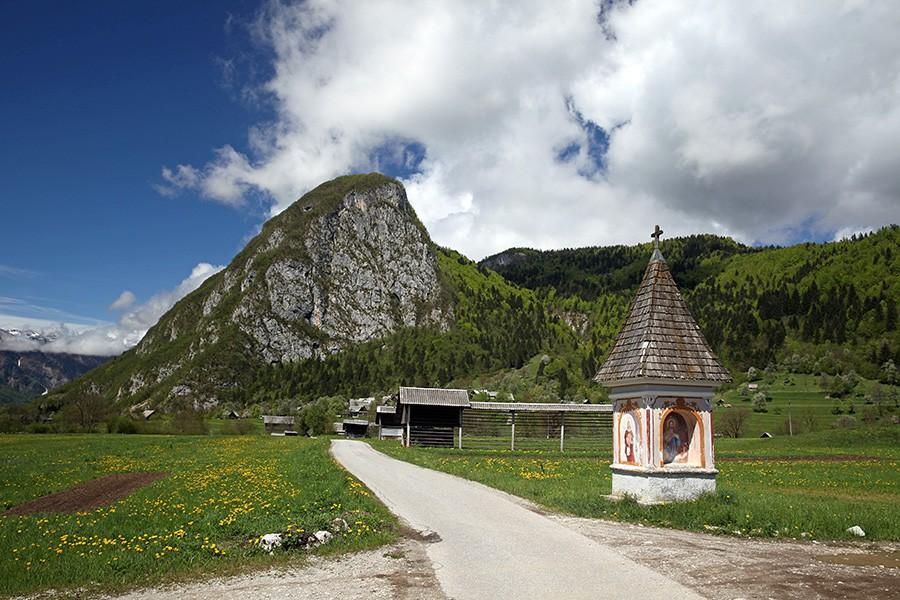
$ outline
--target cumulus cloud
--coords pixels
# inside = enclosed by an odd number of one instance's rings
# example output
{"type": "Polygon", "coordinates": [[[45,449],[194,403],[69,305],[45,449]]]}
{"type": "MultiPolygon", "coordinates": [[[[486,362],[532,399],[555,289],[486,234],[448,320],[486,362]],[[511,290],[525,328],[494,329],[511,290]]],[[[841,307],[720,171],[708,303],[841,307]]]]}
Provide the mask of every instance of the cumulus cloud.
{"type": "MultiPolygon", "coordinates": [[[[116,323],[92,328],[76,327],[64,323],[54,324],[39,320],[15,319],[14,324],[21,329],[34,329],[44,337],[32,338],[21,335],[16,336],[0,335],[0,349],[5,350],[80,354],[102,356],[118,355],[137,344],[151,327],[179,300],[199,287],[206,279],[224,268],[203,262],[196,265],[188,277],[173,289],[158,293],[120,316],[116,323]]],[[[126,291],[109,306],[113,310],[121,310],[133,305],[135,298],[131,292],[126,291]]]]}
{"type": "Polygon", "coordinates": [[[180,165],[162,170],[166,190],[195,189],[208,198],[239,207],[252,192],[270,199],[274,215],[316,184],[338,175],[378,167],[385,150],[413,143],[425,151],[401,170],[412,202],[437,242],[456,247],[476,258],[512,245],[558,247],[646,240],[652,223],[661,222],[670,234],[709,232],[732,235],[744,241],[785,242],[804,234],[828,237],[845,228],[861,229],[900,220],[900,145],[900,12],[891,3],[833,2],[670,3],[658,2],[519,2],[500,5],[475,1],[428,6],[394,0],[347,2],[312,0],[298,4],[270,3],[253,26],[254,39],[271,51],[273,75],[258,92],[272,103],[276,119],[253,126],[243,147],[239,140],[218,150],[205,166],[180,165]]]}
{"type": "Polygon", "coordinates": [[[136,300],[134,293],[128,290],[124,290],[117,299],[112,302],[108,308],[109,311],[121,311],[133,305],[136,300]]]}

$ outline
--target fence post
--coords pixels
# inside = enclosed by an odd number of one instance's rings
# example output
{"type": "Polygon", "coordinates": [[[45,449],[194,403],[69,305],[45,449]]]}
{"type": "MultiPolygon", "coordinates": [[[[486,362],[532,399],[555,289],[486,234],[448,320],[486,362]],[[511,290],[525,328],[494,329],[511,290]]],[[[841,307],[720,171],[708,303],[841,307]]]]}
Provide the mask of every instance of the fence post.
{"type": "Polygon", "coordinates": [[[564,452],[565,428],[565,413],[560,413],[561,417],[560,436],[560,452],[564,452]]]}
{"type": "Polygon", "coordinates": [[[463,448],[463,429],[462,425],[460,425],[459,430],[459,435],[458,448],[461,449],[463,448]]]}
{"type": "Polygon", "coordinates": [[[516,425],[515,420],[516,414],[513,410],[511,413],[511,451],[515,451],[515,431],[516,425]]]}

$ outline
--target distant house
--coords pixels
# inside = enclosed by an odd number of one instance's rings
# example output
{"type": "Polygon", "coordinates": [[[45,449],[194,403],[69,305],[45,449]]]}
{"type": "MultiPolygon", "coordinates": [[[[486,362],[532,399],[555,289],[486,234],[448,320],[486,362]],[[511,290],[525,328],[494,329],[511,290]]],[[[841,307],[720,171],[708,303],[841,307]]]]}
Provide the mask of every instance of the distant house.
{"type": "Polygon", "coordinates": [[[773,438],[773,435],[768,432],[763,432],[760,436],[760,438],[768,439],[773,438]]]}
{"type": "Polygon", "coordinates": [[[759,387],[757,383],[749,383],[747,387],[748,391],[755,392],[756,390],[757,392],[759,387]]]}
{"type": "Polygon", "coordinates": [[[348,402],[348,412],[350,416],[356,418],[362,413],[368,414],[368,412],[375,400],[374,396],[365,398],[350,399],[348,402]]]}
{"type": "Polygon", "coordinates": [[[285,431],[292,430],[295,420],[294,416],[283,416],[263,415],[262,417],[266,433],[273,435],[284,435],[285,431]]]}
{"type": "Polygon", "coordinates": [[[368,420],[364,419],[344,419],[342,423],[344,435],[348,437],[366,437],[368,432],[369,424],[368,420]]]}
{"type": "Polygon", "coordinates": [[[234,410],[230,410],[225,413],[224,418],[229,419],[239,419],[240,415],[234,410]]]}
{"type": "Polygon", "coordinates": [[[400,387],[398,409],[401,414],[401,423],[405,426],[404,439],[405,445],[437,446],[454,447],[454,430],[462,425],[462,410],[470,406],[469,396],[467,390],[432,388],[400,387]]]}
{"type": "Polygon", "coordinates": [[[141,412],[142,417],[146,420],[148,420],[158,411],[151,409],[146,409],[141,412]]]}

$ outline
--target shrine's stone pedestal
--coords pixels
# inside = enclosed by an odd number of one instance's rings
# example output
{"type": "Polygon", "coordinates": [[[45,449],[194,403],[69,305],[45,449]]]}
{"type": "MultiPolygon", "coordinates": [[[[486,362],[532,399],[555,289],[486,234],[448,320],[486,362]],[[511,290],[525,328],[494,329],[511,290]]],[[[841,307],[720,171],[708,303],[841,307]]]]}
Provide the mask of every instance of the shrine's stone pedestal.
{"type": "Polygon", "coordinates": [[[613,497],[623,498],[630,495],[643,504],[653,504],[693,500],[704,494],[716,492],[716,469],[689,468],[671,468],[652,470],[624,465],[611,465],[613,497]]]}

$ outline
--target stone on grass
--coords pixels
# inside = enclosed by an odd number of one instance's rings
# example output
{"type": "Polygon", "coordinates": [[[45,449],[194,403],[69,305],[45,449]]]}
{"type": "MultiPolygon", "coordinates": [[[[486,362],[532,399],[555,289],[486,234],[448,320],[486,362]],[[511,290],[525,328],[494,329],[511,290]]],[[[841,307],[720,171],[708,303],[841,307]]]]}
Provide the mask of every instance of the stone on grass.
{"type": "Polygon", "coordinates": [[[349,530],[349,526],[345,519],[339,518],[335,518],[331,523],[332,530],[336,532],[343,532],[349,530]]]}
{"type": "Polygon", "coordinates": [[[324,530],[319,530],[314,535],[317,541],[321,544],[325,544],[329,542],[332,538],[333,534],[328,531],[324,530]]]}
{"type": "Polygon", "coordinates": [[[865,537],[865,532],[860,526],[856,525],[847,529],[846,532],[859,537],[865,537]]]}
{"type": "Polygon", "coordinates": [[[270,553],[282,545],[282,535],[278,533],[272,533],[262,536],[260,539],[259,545],[261,549],[270,553]]]}

